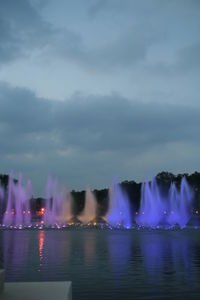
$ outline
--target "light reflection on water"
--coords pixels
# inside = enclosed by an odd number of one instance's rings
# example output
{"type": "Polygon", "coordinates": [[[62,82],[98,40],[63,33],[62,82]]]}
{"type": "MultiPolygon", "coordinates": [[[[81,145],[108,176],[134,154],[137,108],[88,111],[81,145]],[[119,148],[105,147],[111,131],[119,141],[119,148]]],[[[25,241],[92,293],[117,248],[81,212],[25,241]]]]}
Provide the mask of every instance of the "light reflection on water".
{"type": "Polygon", "coordinates": [[[73,291],[74,299],[117,299],[154,299],[155,295],[159,299],[173,299],[182,295],[191,299],[199,299],[200,295],[200,234],[199,230],[171,231],[138,231],[134,230],[126,231],[115,230],[111,231],[105,230],[72,230],[61,231],[42,230],[38,231],[12,231],[6,230],[0,232],[0,251],[3,255],[4,264],[6,271],[6,277],[8,281],[69,280],[73,281],[73,291]]]}
{"type": "Polygon", "coordinates": [[[40,273],[43,262],[43,252],[45,237],[45,231],[41,230],[43,231],[39,231],[38,233],[39,237],[38,236],[39,244],[39,253],[40,263],[38,271],[39,271],[40,273]]]}

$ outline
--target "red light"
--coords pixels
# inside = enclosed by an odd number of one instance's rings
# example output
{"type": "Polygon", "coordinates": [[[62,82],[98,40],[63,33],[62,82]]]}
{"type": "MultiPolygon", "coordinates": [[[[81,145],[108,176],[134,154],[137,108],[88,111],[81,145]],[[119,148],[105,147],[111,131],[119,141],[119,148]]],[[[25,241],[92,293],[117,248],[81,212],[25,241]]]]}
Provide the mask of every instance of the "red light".
{"type": "Polygon", "coordinates": [[[44,224],[44,221],[43,220],[39,223],[44,224]]]}
{"type": "Polygon", "coordinates": [[[44,215],[45,213],[45,208],[41,208],[40,210],[36,212],[37,216],[40,217],[44,215]]]}

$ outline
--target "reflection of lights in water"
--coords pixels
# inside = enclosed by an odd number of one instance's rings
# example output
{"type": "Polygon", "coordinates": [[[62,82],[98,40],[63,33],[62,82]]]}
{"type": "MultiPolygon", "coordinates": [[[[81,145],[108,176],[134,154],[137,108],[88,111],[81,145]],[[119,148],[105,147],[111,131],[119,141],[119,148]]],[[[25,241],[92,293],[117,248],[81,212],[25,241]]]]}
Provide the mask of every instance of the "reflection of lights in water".
{"type": "Polygon", "coordinates": [[[168,235],[162,235],[154,233],[150,234],[140,235],[140,242],[141,252],[146,272],[145,277],[146,275],[149,282],[156,282],[156,284],[162,281],[166,275],[174,276],[173,278],[181,279],[184,273],[184,281],[186,282],[191,280],[191,272],[192,266],[191,261],[193,261],[195,253],[193,252],[195,243],[189,236],[180,234],[178,239],[176,238],[177,236],[175,232],[172,232],[168,235]]]}
{"type": "Polygon", "coordinates": [[[43,230],[39,232],[39,251],[40,265],[38,271],[39,273],[41,270],[43,258],[43,250],[44,246],[45,234],[43,230]]]}

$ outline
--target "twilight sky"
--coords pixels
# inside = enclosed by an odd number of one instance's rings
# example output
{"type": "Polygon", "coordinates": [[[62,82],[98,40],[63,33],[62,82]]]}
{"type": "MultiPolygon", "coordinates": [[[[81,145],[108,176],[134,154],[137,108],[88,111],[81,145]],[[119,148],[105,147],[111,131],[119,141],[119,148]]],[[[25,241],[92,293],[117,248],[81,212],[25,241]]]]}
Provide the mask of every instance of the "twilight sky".
{"type": "Polygon", "coordinates": [[[41,193],[48,173],[58,178],[61,184],[71,189],[83,189],[87,185],[96,188],[109,186],[116,174],[120,180],[131,179],[141,181],[165,169],[173,173],[200,171],[200,0],[194,0],[58,0],[0,0],[0,173],[7,173],[12,169],[16,174],[21,170],[26,179],[31,178],[36,195],[41,193]]]}

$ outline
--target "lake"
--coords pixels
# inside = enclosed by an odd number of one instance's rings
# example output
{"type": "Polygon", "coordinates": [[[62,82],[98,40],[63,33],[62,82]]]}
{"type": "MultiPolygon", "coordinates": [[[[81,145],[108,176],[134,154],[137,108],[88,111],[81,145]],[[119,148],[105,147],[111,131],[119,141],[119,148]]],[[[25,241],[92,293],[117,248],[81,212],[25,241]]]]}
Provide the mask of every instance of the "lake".
{"type": "Polygon", "coordinates": [[[62,230],[0,230],[0,254],[3,258],[7,281],[73,281],[73,300],[127,299],[176,299],[181,296],[190,299],[200,299],[200,230],[191,229],[177,230],[120,230],[78,229],[74,228],[62,230]]]}

